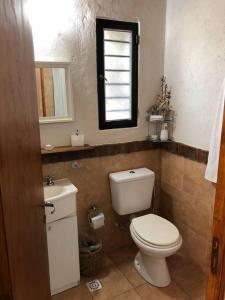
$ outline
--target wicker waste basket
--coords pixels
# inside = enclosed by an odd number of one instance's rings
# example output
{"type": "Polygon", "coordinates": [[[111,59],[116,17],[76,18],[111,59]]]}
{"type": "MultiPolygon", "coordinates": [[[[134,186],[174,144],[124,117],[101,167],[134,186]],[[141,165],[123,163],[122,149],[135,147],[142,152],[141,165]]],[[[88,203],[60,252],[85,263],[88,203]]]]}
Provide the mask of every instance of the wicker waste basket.
{"type": "Polygon", "coordinates": [[[95,236],[87,235],[80,237],[80,243],[79,241],[80,247],[80,270],[82,275],[85,276],[89,277],[97,275],[101,270],[102,269],[103,261],[103,257],[102,242],[98,240],[95,236]]]}

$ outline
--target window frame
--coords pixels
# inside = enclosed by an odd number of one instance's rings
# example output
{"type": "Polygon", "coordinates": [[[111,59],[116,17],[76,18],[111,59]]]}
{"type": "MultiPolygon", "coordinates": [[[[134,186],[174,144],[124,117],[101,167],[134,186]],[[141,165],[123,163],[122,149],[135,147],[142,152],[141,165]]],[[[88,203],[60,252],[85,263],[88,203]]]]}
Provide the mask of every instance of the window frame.
{"type": "Polygon", "coordinates": [[[96,37],[97,59],[97,72],[98,94],[98,105],[99,125],[99,129],[101,130],[118,128],[122,128],[137,127],[138,109],[138,55],[139,33],[139,23],[119,21],[103,19],[96,18],[96,37]],[[132,32],[132,65],[131,69],[132,75],[131,83],[132,87],[131,92],[131,119],[119,120],[107,121],[106,118],[105,108],[106,104],[105,93],[105,81],[104,74],[105,70],[104,55],[104,29],[110,29],[127,30],[132,32]]]}

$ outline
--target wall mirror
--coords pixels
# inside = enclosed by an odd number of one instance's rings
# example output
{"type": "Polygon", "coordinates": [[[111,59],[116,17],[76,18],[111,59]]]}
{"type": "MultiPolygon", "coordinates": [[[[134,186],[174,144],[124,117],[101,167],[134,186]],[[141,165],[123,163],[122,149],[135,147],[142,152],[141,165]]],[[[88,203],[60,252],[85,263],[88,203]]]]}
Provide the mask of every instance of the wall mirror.
{"type": "Polygon", "coordinates": [[[35,65],[36,80],[37,98],[38,103],[39,123],[45,123],[68,122],[73,121],[72,99],[71,95],[70,74],[70,64],[62,62],[36,62],[35,65]]]}

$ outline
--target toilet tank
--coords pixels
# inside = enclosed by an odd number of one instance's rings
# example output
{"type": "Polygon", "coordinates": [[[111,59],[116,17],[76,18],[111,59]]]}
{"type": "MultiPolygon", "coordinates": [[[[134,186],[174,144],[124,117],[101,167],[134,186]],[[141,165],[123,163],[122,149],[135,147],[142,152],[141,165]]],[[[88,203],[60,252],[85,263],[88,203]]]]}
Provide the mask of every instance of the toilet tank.
{"type": "Polygon", "coordinates": [[[154,172],[146,168],[141,168],[119,172],[109,174],[113,209],[120,215],[124,215],[133,213],[141,211],[150,208],[152,199],[153,188],[154,186],[155,176],[154,172]]]}

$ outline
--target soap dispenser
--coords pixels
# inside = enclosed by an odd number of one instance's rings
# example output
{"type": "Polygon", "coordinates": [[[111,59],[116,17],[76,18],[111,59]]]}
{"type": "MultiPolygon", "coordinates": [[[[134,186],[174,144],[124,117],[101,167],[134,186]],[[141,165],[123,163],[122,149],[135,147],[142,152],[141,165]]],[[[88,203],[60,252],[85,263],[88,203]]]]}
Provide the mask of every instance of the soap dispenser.
{"type": "Polygon", "coordinates": [[[163,141],[167,141],[168,139],[168,128],[167,130],[168,124],[166,123],[164,123],[163,122],[161,131],[160,136],[160,140],[163,141]]]}
{"type": "Polygon", "coordinates": [[[84,135],[79,133],[79,129],[78,131],[77,129],[76,134],[71,135],[71,145],[74,146],[84,146],[84,135]]]}

